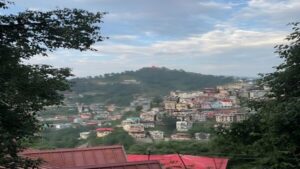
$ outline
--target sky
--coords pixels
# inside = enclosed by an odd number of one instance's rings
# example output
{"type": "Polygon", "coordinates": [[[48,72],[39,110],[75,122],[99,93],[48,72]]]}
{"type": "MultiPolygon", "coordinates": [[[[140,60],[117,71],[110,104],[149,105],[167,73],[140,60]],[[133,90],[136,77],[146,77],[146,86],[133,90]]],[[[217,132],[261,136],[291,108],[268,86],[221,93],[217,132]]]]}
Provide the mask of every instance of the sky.
{"type": "Polygon", "coordinates": [[[127,70],[135,70],[148,66],[166,67],[172,69],[182,69],[186,71],[205,74],[255,77],[259,73],[266,73],[274,71],[274,67],[282,62],[274,51],[274,45],[285,43],[284,39],[291,31],[291,27],[286,24],[290,22],[300,21],[300,0],[49,0],[45,1],[39,0],[14,0],[15,4],[7,11],[12,12],[26,10],[24,9],[45,11],[60,8],[80,8],[95,12],[109,12],[104,17],[101,26],[101,33],[110,39],[93,45],[98,51],[81,52],[73,50],[60,49],[52,53],[47,57],[35,56],[28,62],[32,64],[50,64],[56,67],[70,67],[77,77],[93,76],[113,72],[121,72],[127,70]]]}

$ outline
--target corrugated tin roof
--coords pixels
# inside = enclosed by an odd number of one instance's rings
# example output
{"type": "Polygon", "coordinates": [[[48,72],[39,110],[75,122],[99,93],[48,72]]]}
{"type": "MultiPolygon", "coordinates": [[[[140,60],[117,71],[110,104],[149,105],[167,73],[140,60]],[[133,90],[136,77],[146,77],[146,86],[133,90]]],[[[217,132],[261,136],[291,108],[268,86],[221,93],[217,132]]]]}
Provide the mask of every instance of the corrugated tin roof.
{"type": "MultiPolygon", "coordinates": [[[[178,154],[167,154],[165,155],[151,155],[149,160],[159,160],[163,167],[163,168],[176,169],[184,169],[186,165],[187,169],[209,169],[207,168],[216,169],[226,169],[228,161],[229,160],[225,158],[213,157],[191,156],[193,155],[181,155],[181,160],[178,154]],[[182,162],[183,160],[184,164],[182,162]]],[[[148,155],[135,155],[131,154],[126,157],[128,157],[128,161],[140,161],[147,160],[149,157],[148,155]]]]}
{"type": "Polygon", "coordinates": [[[118,163],[123,163],[127,162],[126,155],[123,146],[106,146],[104,147],[81,148],[73,149],[61,149],[41,151],[40,150],[25,152],[22,153],[22,155],[31,158],[42,158],[45,162],[43,165],[48,168],[71,168],[85,166],[113,164],[118,163]]]}
{"type": "Polygon", "coordinates": [[[159,161],[156,161],[152,160],[150,161],[144,161],[130,162],[115,164],[111,164],[95,166],[90,166],[71,168],[64,168],[67,169],[161,169],[161,165],[160,165],[159,161]]]}

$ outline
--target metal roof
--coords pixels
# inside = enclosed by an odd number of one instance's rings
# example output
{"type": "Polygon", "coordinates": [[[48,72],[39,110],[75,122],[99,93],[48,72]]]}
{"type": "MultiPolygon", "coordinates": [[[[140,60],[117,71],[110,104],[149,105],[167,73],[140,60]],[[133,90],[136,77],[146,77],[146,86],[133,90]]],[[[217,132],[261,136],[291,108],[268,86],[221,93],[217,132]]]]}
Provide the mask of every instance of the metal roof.
{"type": "Polygon", "coordinates": [[[209,169],[207,168],[216,169],[226,169],[228,161],[228,158],[212,157],[195,156],[189,155],[181,155],[175,154],[155,155],[151,155],[150,157],[147,155],[140,155],[130,154],[126,157],[128,157],[128,161],[143,161],[148,159],[153,160],[159,160],[163,167],[163,168],[176,169],[182,169],[186,168],[191,169],[209,169]]]}
{"type": "Polygon", "coordinates": [[[42,165],[48,168],[70,168],[88,166],[104,165],[108,164],[123,163],[127,162],[126,155],[123,146],[106,146],[102,147],[82,148],[65,149],[45,150],[46,151],[38,150],[30,151],[21,153],[23,156],[35,159],[40,158],[46,162],[42,165]]]}
{"type": "Polygon", "coordinates": [[[144,161],[130,162],[114,164],[110,164],[95,166],[76,167],[70,168],[63,168],[66,169],[161,169],[161,165],[160,165],[159,161],[153,160],[150,161],[144,161]]]}

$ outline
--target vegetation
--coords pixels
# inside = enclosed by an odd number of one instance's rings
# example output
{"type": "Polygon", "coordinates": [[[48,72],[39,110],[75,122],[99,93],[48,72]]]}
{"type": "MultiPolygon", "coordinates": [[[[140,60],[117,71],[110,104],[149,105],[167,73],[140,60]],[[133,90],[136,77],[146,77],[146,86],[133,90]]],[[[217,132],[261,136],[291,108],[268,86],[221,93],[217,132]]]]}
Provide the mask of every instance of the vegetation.
{"type": "Polygon", "coordinates": [[[71,80],[74,84],[72,88],[75,93],[84,95],[83,97],[74,99],[73,102],[79,101],[85,103],[101,102],[106,103],[112,103],[124,106],[129,104],[133,99],[135,95],[144,95],[156,98],[153,103],[157,105],[161,97],[167,94],[173,90],[198,90],[202,88],[215,86],[232,82],[234,79],[231,77],[219,76],[205,75],[196,73],[186,72],[182,70],[172,70],[165,68],[158,68],[143,68],[139,70],[135,71],[126,71],[122,73],[118,73],[106,74],[105,76],[101,76],[85,78],[76,78],[71,80]],[[125,84],[121,82],[129,79],[133,79],[140,83],[138,84],[125,84]]]}
{"type": "Polygon", "coordinates": [[[131,145],[135,144],[135,141],[133,137],[132,137],[126,132],[123,129],[119,128],[115,128],[113,132],[110,134],[102,138],[98,138],[96,137],[96,133],[92,134],[88,139],[88,143],[92,146],[107,145],[123,145],[125,149],[128,149],[131,145]]]}
{"type": "MultiPolygon", "coordinates": [[[[26,168],[38,165],[33,162],[29,162],[17,155],[24,147],[24,143],[31,139],[40,129],[39,123],[35,116],[38,111],[42,110],[45,106],[61,104],[63,96],[57,91],[63,91],[69,89],[69,83],[66,78],[71,76],[70,69],[66,68],[56,69],[49,65],[36,65],[24,64],[23,61],[31,58],[36,55],[47,56],[47,52],[51,52],[58,48],[76,49],[81,51],[92,50],[91,45],[104,39],[100,34],[100,27],[98,26],[102,19],[103,13],[92,13],[84,10],[74,9],[58,9],[45,12],[29,10],[15,14],[6,15],[1,12],[0,17],[0,80],[0,142],[0,166],[7,168],[26,168]]],[[[5,10],[10,3],[5,0],[0,0],[0,10],[5,10]]]]}
{"type": "Polygon", "coordinates": [[[233,162],[242,163],[240,168],[244,167],[249,168],[261,169],[265,168],[276,169],[278,168],[283,169],[299,168],[300,166],[300,107],[300,30],[299,23],[292,23],[293,31],[287,38],[290,43],[286,45],[282,45],[276,46],[277,50],[276,51],[284,61],[283,63],[276,67],[276,71],[273,73],[263,75],[259,83],[261,85],[267,86],[271,88],[271,92],[268,99],[263,102],[252,102],[251,107],[257,110],[257,114],[250,116],[250,118],[242,123],[233,124],[230,129],[221,129],[218,133],[218,137],[215,141],[218,148],[217,151],[230,154],[233,162]]]}
{"type": "Polygon", "coordinates": [[[140,115],[140,111],[127,111],[129,112],[125,112],[122,117],[122,120],[124,120],[128,118],[129,117],[139,117],[140,115]]]}
{"type": "Polygon", "coordinates": [[[156,125],[158,126],[154,129],[156,129],[164,131],[165,135],[171,135],[176,129],[176,125],[177,119],[174,117],[169,116],[165,115],[162,119],[163,124],[162,126],[156,125]]]}
{"type": "Polygon", "coordinates": [[[39,112],[38,114],[43,117],[52,117],[56,115],[74,115],[78,114],[77,109],[73,107],[72,108],[60,106],[56,107],[47,108],[39,112]]]}
{"type": "Polygon", "coordinates": [[[149,151],[153,154],[172,154],[176,153],[194,155],[200,155],[207,154],[210,150],[210,146],[209,144],[204,142],[190,141],[173,141],[163,142],[164,141],[156,143],[152,143],[136,144],[131,146],[128,151],[129,154],[148,154],[148,150],[149,151]]]}
{"type": "Polygon", "coordinates": [[[47,129],[42,132],[41,133],[40,137],[37,137],[33,144],[29,145],[33,148],[38,149],[46,149],[65,148],[73,148],[85,143],[85,141],[79,140],[79,133],[82,132],[89,131],[89,128],[80,127],[78,128],[68,128],[56,130],[54,129],[47,129]]]}
{"type": "Polygon", "coordinates": [[[160,96],[156,96],[152,99],[151,104],[151,108],[156,107],[161,107],[163,103],[163,98],[160,96]]]}
{"type": "Polygon", "coordinates": [[[207,122],[202,122],[194,123],[192,127],[189,131],[190,134],[193,135],[198,132],[210,133],[214,133],[215,131],[214,127],[215,121],[209,120],[205,121],[207,122]]]}

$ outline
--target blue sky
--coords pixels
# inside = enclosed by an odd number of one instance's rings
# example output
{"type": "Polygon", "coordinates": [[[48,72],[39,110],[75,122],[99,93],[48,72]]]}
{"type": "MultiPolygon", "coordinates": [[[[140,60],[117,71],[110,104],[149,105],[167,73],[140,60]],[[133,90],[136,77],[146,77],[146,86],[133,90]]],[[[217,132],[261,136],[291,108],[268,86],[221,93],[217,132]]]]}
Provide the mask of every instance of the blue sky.
{"type": "Polygon", "coordinates": [[[291,30],[287,23],[291,22],[300,21],[300,0],[294,0],[53,0],[49,1],[33,0],[15,0],[15,5],[11,7],[9,13],[25,9],[38,10],[49,10],[57,8],[81,8],[92,11],[110,12],[104,18],[102,26],[102,34],[111,38],[93,46],[99,50],[95,52],[80,52],[72,50],[59,50],[49,54],[49,57],[36,56],[28,62],[35,64],[51,64],[57,67],[71,67],[75,76],[92,76],[112,72],[121,72],[127,70],[136,70],[142,67],[151,66],[161,66],[206,74],[245,76],[255,76],[259,73],[265,73],[274,71],[272,67],[278,65],[281,61],[274,52],[274,46],[285,42],[284,39],[291,30]]]}

